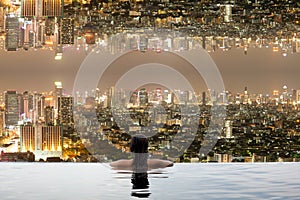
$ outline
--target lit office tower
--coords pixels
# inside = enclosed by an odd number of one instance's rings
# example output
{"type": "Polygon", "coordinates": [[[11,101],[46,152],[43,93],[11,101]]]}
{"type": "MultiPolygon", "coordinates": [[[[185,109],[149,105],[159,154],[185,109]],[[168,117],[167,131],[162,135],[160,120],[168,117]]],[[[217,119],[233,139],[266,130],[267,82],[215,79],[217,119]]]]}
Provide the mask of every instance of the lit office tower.
{"type": "Polygon", "coordinates": [[[42,151],[56,151],[61,152],[62,150],[62,131],[61,126],[43,126],[42,129],[42,135],[41,139],[42,143],[42,151]]]}
{"type": "Polygon", "coordinates": [[[19,106],[18,95],[16,91],[7,91],[5,94],[5,125],[6,127],[10,126],[14,126],[18,124],[20,111],[19,110],[19,106]]]}
{"type": "Polygon", "coordinates": [[[37,97],[37,106],[36,104],[37,108],[37,115],[39,119],[42,118],[44,118],[45,112],[44,108],[45,106],[45,96],[41,94],[38,94],[37,97]]]}
{"type": "Polygon", "coordinates": [[[296,100],[297,104],[300,104],[300,90],[296,90],[296,100]]]}
{"type": "Polygon", "coordinates": [[[62,83],[63,82],[57,81],[54,83],[55,87],[55,91],[54,89],[55,95],[57,97],[62,96],[63,90],[62,83]]]}
{"type": "Polygon", "coordinates": [[[129,103],[134,104],[132,105],[137,105],[138,99],[138,94],[135,90],[134,92],[132,92],[130,96],[129,103]]]}
{"type": "Polygon", "coordinates": [[[6,17],[5,28],[6,26],[6,33],[5,44],[5,48],[9,51],[16,51],[18,47],[19,35],[19,19],[18,17],[9,15],[9,16],[6,17]]]}
{"type": "Polygon", "coordinates": [[[63,97],[58,97],[58,117],[57,121],[59,125],[63,125],[65,128],[68,127],[73,127],[74,122],[73,119],[73,97],[61,96],[63,97]]]}
{"type": "Polygon", "coordinates": [[[141,106],[145,106],[148,102],[148,94],[145,88],[142,88],[139,92],[138,94],[139,98],[139,105],[141,106]]]}
{"type": "Polygon", "coordinates": [[[25,126],[21,126],[20,133],[21,131],[20,138],[20,151],[22,152],[26,152],[28,151],[33,152],[36,148],[36,127],[35,127],[31,125],[23,125],[25,126]]]}
{"type": "Polygon", "coordinates": [[[4,134],[4,126],[5,116],[4,118],[5,114],[5,110],[4,107],[0,106],[0,136],[3,136],[4,134]]]}
{"type": "Polygon", "coordinates": [[[30,112],[32,112],[33,108],[33,95],[31,94],[27,91],[26,90],[23,94],[23,106],[25,118],[30,118],[31,114],[30,116],[30,112]]]}
{"type": "Polygon", "coordinates": [[[44,114],[45,112],[45,118],[44,116],[45,122],[45,124],[48,125],[54,125],[54,107],[52,106],[46,106],[45,109],[44,114]]]}
{"type": "Polygon", "coordinates": [[[58,107],[58,97],[61,97],[63,92],[62,82],[58,81],[56,81],[55,83],[54,81],[54,86],[55,86],[53,95],[54,99],[54,106],[56,110],[58,107]]]}
{"type": "Polygon", "coordinates": [[[2,7],[0,7],[0,32],[4,31],[4,22],[5,24],[4,15],[4,8],[2,7]]]}
{"type": "Polygon", "coordinates": [[[22,0],[21,3],[21,16],[24,17],[30,17],[37,16],[37,2],[39,1],[35,0],[22,0]]]}
{"type": "Polygon", "coordinates": [[[45,21],[45,32],[46,36],[50,36],[54,35],[55,29],[55,20],[52,16],[52,18],[46,18],[45,21]]]}
{"type": "Polygon", "coordinates": [[[62,44],[74,44],[74,19],[70,18],[62,18],[60,22],[59,39],[59,43],[62,44]]]}
{"type": "Polygon", "coordinates": [[[42,16],[53,17],[62,17],[63,15],[63,0],[42,0],[42,16]]]}

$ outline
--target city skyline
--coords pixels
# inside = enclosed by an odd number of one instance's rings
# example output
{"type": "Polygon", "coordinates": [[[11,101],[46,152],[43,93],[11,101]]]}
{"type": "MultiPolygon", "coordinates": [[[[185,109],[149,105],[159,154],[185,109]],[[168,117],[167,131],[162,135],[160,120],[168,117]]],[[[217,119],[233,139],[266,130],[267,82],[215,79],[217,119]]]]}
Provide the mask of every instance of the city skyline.
{"type": "MultiPolygon", "coordinates": [[[[248,54],[244,55],[243,49],[232,49],[229,51],[218,51],[210,53],[211,58],[213,59],[219,70],[223,79],[226,90],[235,93],[242,92],[246,86],[249,92],[257,94],[271,94],[273,90],[281,90],[284,85],[288,86],[288,90],[300,88],[300,82],[297,76],[300,72],[299,64],[300,62],[300,57],[297,53],[284,57],[278,52],[274,52],[270,49],[263,49],[253,48],[248,50],[248,54]]],[[[76,49],[72,47],[67,47],[64,51],[63,60],[54,60],[54,52],[49,50],[8,52],[6,51],[0,51],[1,59],[1,82],[0,91],[15,90],[19,92],[30,90],[29,91],[45,92],[53,90],[53,81],[61,81],[66,94],[72,95],[73,86],[77,71],[87,55],[85,51],[76,49]]]]}

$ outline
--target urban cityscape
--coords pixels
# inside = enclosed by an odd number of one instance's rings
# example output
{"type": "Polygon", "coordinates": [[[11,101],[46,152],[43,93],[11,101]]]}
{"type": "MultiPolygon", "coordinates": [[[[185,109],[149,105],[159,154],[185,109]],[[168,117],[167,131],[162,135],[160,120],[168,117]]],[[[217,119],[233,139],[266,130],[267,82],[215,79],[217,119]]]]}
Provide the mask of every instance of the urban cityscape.
{"type": "MultiPolygon", "coordinates": [[[[89,162],[108,162],[123,158],[131,158],[130,149],[131,135],[148,132],[155,133],[149,140],[149,153],[154,157],[166,159],[177,162],[300,162],[300,87],[295,89],[284,84],[270,94],[254,94],[245,85],[243,91],[236,93],[228,91],[214,91],[207,87],[201,91],[171,90],[162,86],[154,88],[143,87],[133,91],[117,91],[113,86],[103,89],[94,88],[94,90],[70,95],[64,93],[63,84],[60,80],[53,80],[53,91],[28,91],[6,90],[0,96],[0,137],[1,161],[50,161],[89,162]],[[223,120],[214,122],[212,118],[215,107],[225,108],[225,114],[215,114],[223,120]],[[201,146],[212,144],[212,149],[206,154],[200,154],[201,146]],[[190,115],[184,116],[183,109],[188,109],[190,115]],[[182,151],[183,143],[190,144],[182,151]],[[191,101],[195,95],[197,102],[191,101]]],[[[53,60],[62,60],[66,48],[71,47],[91,53],[96,53],[104,49],[114,54],[126,50],[143,52],[146,56],[149,51],[162,54],[171,51],[186,51],[200,47],[209,53],[217,51],[229,51],[234,48],[241,49],[246,56],[250,48],[267,48],[274,52],[279,52],[283,57],[300,53],[300,5],[298,1],[286,0],[266,1],[262,0],[228,1],[127,0],[111,1],[107,0],[73,1],[53,0],[17,1],[1,0],[0,5],[0,50],[9,52],[53,50],[53,60]]]]}
{"type": "MultiPolygon", "coordinates": [[[[33,1],[20,1],[0,0],[0,49],[11,51],[49,48],[55,51],[56,59],[62,59],[64,46],[71,45],[79,49],[89,50],[105,42],[111,35],[119,33],[133,32],[137,29],[151,29],[157,31],[164,29],[178,31],[189,37],[193,37],[200,41],[204,49],[215,52],[217,49],[228,50],[232,48],[243,48],[246,55],[249,48],[270,48],[274,51],[279,51],[284,56],[299,52],[300,29],[299,2],[295,0],[284,0],[266,1],[262,0],[228,1],[213,1],[205,0],[201,1],[157,0],[122,0],[114,1],[88,0],[64,1],[60,0],[44,1],[37,0],[33,1]]],[[[130,48],[138,48],[138,45],[132,44],[130,48]]],[[[156,47],[162,50],[162,47],[156,47]]]]}
{"type": "Polygon", "coordinates": [[[129,150],[131,134],[148,132],[155,133],[149,140],[149,151],[153,157],[165,158],[177,162],[231,162],[235,161],[256,162],[299,161],[300,141],[299,135],[300,123],[299,105],[300,101],[300,90],[290,90],[285,86],[279,90],[275,90],[272,95],[252,94],[246,89],[237,95],[227,92],[218,94],[207,90],[197,95],[198,103],[190,103],[191,91],[181,91],[176,95],[167,89],[157,88],[151,91],[144,88],[130,93],[129,103],[126,103],[126,96],[120,92],[112,93],[113,88],[103,94],[98,90],[93,91],[94,95],[85,97],[78,95],[73,97],[64,95],[61,82],[55,82],[54,91],[47,93],[40,93],[9,91],[5,91],[2,97],[1,116],[1,139],[2,161],[16,161],[20,160],[43,161],[59,158],[65,161],[84,162],[109,161],[122,158],[130,158],[129,150]],[[215,104],[226,107],[226,115],[223,122],[220,126],[220,133],[214,133],[211,139],[205,139],[211,123],[212,109],[215,104]],[[172,157],[171,153],[165,155],[162,150],[167,149],[171,152],[178,152],[181,146],[171,141],[179,134],[182,140],[186,140],[186,133],[195,131],[189,146],[180,157],[172,157]],[[206,155],[200,155],[199,151],[204,142],[214,142],[214,136],[217,136],[216,146],[206,155]],[[186,122],[182,113],[182,106],[186,106],[189,110],[190,117],[186,122]],[[197,124],[196,130],[188,124],[197,124]],[[113,105],[117,98],[120,103],[113,105]],[[129,117],[123,113],[129,112],[129,117]],[[97,116],[96,121],[93,115],[97,116]],[[195,112],[200,109],[200,113],[195,112]]]}

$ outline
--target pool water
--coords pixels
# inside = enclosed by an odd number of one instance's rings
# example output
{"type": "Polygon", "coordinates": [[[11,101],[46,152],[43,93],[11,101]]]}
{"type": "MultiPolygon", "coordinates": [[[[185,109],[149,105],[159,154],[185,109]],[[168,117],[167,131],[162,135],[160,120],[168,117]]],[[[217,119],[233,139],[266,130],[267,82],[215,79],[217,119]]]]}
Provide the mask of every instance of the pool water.
{"type": "Polygon", "coordinates": [[[173,167],[151,171],[139,178],[139,182],[143,187],[133,187],[132,178],[138,176],[133,176],[131,172],[125,171],[116,171],[111,169],[108,164],[96,163],[0,163],[0,200],[7,200],[20,199],[29,200],[66,200],[123,199],[135,199],[142,195],[148,199],[241,199],[300,199],[300,163],[243,163],[239,164],[233,163],[228,164],[222,163],[213,163],[175,164],[173,167]]]}

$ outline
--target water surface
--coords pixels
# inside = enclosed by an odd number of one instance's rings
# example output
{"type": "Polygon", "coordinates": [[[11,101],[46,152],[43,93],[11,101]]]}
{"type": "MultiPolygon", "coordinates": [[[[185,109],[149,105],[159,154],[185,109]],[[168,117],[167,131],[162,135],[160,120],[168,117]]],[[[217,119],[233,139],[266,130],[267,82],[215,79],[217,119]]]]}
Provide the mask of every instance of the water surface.
{"type": "MultiPolygon", "coordinates": [[[[228,164],[222,163],[205,163],[185,164],[175,164],[174,167],[148,172],[149,190],[150,195],[147,199],[240,199],[300,199],[300,163],[244,163],[240,164],[232,163],[228,164]]],[[[96,163],[0,163],[0,200],[7,200],[19,199],[30,200],[61,200],[59,199],[67,200],[122,199],[138,199],[136,197],[131,196],[132,190],[131,178],[132,173],[124,171],[117,171],[111,170],[108,164],[96,163]]]]}

